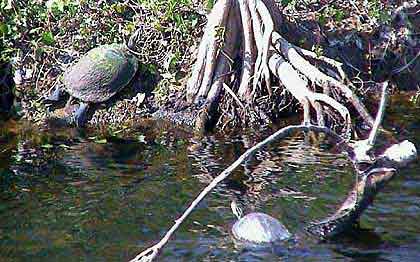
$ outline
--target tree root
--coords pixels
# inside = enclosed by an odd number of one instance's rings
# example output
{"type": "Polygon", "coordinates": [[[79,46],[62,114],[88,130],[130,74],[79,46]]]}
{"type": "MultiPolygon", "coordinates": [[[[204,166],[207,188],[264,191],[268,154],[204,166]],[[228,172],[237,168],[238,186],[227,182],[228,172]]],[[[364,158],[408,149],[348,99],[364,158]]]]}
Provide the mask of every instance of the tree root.
{"type": "Polygon", "coordinates": [[[251,13],[247,4],[245,0],[238,0],[239,5],[240,9],[242,26],[243,32],[243,40],[242,38],[243,46],[243,57],[242,70],[239,89],[238,90],[238,94],[243,100],[247,98],[250,94],[249,86],[252,77],[254,73],[254,68],[256,59],[255,55],[256,53],[255,49],[256,45],[254,37],[254,33],[252,27],[251,13]]]}
{"type": "MultiPolygon", "coordinates": [[[[207,96],[206,101],[203,108],[199,111],[196,123],[195,124],[196,129],[201,130],[206,129],[207,126],[213,121],[212,118],[215,114],[211,112],[213,112],[218,100],[218,98],[223,88],[223,85],[226,84],[226,79],[230,71],[232,71],[233,61],[236,55],[235,43],[239,35],[237,29],[237,15],[238,13],[237,8],[232,8],[230,13],[227,19],[227,26],[225,30],[225,37],[234,41],[225,42],[223,47],[220,51],[220,53],[217,59],[216,67],[214,72],[213,81],[208,92],[207,96]]],[[[207,84],[202,86],[200,90],[205,89],[207,92],[207,84]]],[[[198,97],[200,97],[202,93],[198,92],[198,97]]]]}
{"type": "MultiPolygon", "coordinates": [[[[265,114],[245,112],[257,110],[255,103],[262,96],[273,96],[272,83],[275,77],[280,81],[281,87],[290,92],[304,108],[306,124],[311,122],[311,107],[316,113],[315,122],[319,125],[324,126],[328,124],[325,113],[327,107],[338,113],[339,118],[334,114],[330,114],[328,119],[341,125],[344,133],[348,134],[351,129],[351,118],[350,111],[343,103],[350,102],[356,111],[368,125],[373,126],[373,119],[360,101],[346,84],[340,82],[346,79],[340,63],[332,59],[314,54],[314,53],[291,44],[277,32],[282,25],[282,19],[280,10],[272,0],[219,0],[208,18],[208,24],[198,51],[197,60],[188,83],[186,92],[187,100],[191,103],[204,105],[197,115],[195,127],[200,130],[207,129],[218,123],[217,119],[220,114],[220,106],[221,96],[227,94],[241,101],[235,109],[236,117],[241,118],[265,114]],[[324,73],[308,61],[305,57],[320,61],[333,67],[341,79],[337,79],[324,73]],[[318,93],[309,86],[309,82],[324,89],[324,94],[318,93]],[[225,76],[229,70],[236,70],[232,77],[225,76]],[[240,68],[232,68],[235,60],[240,68]],[[336,96],[331,98],[329,91],[336,96]],[[224,84],[231,88],[224,88],[224,84]]],[[[242,123],[251,122],[255,119],[241,119],[242,123]]]]}
{"type": "MultiPolygon", "coordinates": [[[[316,67],[311,64],[305,59],[301,56],[295,47],[286,40],[278,33],[273,33],[273,44],[277,50],[279,50],[292,65],[300,72],[304,75],[311,81],[321,86],[326,86],[338,89],[353,105],[366,122],[371,126],[373,125],[373,119],[369,114],[366,109],[359,100],[354,94],[347,86],[335,79],[323,73],[316,67]]],[[[337,64],[333,62],[329,59],[321,58],[323,61],[327,61],[331,64],[335,65],[339,70],[340,75],[344,73],[337,64]]],[[[304,52],[307,54],[310,52],[304,52]]],[[[299,50],[302,51],[301,47],[299,50]]]]}
{"type": "MultiPolygon", "coordinates": [[[[350,114],[345,106],[342,105],[338,102],[332,98],[326,95],[313,92],[307,88],[307,82],[303,80],[290,64],[284,60],[284,58],[277,54],[273,54],[270,59],[269,64],[271,71],[279,77],[280,81],[283,83],[287,90],[291,92],[294,97],[301,103],[304,104],[307,100],[315,108],[320,106],[315,102],[320,102],[324,103],[339,112],[344,122],[345,120],[347,132],[350,128],[350,114]]],[[[305,113],[308,114],[309,112],[309,108],[305,108],[305,113]]],[[[321,116],[317,117],[321,119],[321,116]]],[[[307,121],[305,117],[305,123],[307,121]]]]}
{"type": "Polygon", "coordinates": [[[214,73],[215,64],[219,49],[218,47],[220,34],[219,30],[226,28],[226,22],[229,12],[233,0],[221,0],[216,2],[214,7],[208,18],[208,23],[204,32],[203,40],[200,45],[196,64],[194,67],[192,76],[188,82],[187,93],[189,100],[196,96],[197,100],[201,97],[205,97],[210,89],[212,77],[214,73]]]}

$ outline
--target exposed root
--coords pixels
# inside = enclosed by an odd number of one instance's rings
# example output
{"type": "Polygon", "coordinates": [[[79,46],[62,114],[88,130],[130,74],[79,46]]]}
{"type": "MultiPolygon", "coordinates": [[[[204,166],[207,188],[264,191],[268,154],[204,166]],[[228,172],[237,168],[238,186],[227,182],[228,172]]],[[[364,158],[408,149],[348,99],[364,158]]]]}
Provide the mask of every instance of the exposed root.
{"type": "Polygon", "coordinates": [[[325,126],[325,122],[324,111],[322,106],[319,102],[315,102],[314,107],[316,111],[317,121],[317,125],[323,127],[325,126]]]}
{"type": "Polygon", "coordinates": [[[190,101],[195,97],[197,88],[200,86],[202,81],[203,75],[204,64],[206,60],[207,40],[206,38],[203,38],[200,44],[199,51],[195,64],[192,71],[192,74],[187,84],[186,92],[187,96],[187,99],[190,101]]]}
{"type": "MultiPolygon", "coordinates": [[[[359,100],[354,94],[347,86],[335,79],[323,73],[316,67],[311,64],[305,59],[301,56],[294,46],[292,45],[279,34],[277,33],[273,33],[273,44],[286,58],[295,68],[303,74],[311,81],[321,86],[326,86],[335,88],[342,92],[346,98],[350,101],[359,113],[368,124],[372,126],[373,124],[373,119],[367,111],[365,107],[361,104],[359,100]]],[[[323,59],[323,61],[327,61],[331,64],[337,64],[328,59],[323,59]]],[[[337,66],[335,67],[339,69],[340,75],[345,73],[337,66]]],[[[301,51],[304,49],[298,49],[301,51]]]]}
{"type": "Polygon", "coordinates": [[[260,82],[262,76],[268,92],[272,96],[272,92],[270,80],[270,73],[268,67],[268,57],[269,51],[271,47],[271,41],[272,35],[274,31],[274,23],[271,17],[271,15],[265,4],[261,1],[257,1],[256,8],[262,20],[263,24],[262,37],[261,42],[262,40],[262,46],[261,50],[259,54],[259,61],[257,58],[257,63],[255,66],[255,70],[256,74],[254,80],[254,91],[256,87],[260,82]]]}
{"type": "Polygon", "coordinates": [[[220,29],[224,30],[232,1],[233,0],[221,0],[216,2],[214,7],[208,18],[208,23],[204,33],[203,39],[200,45],[196,64],[193,70],[193,74],[188,83],[187,93],[189,98],[196,96],[196,101],[200,98],[206,96],[210,88],[215,66],[216,59],[218,54],[219,35],[220,29]]]}
{"type": "MultiPolygon", "coordinates": [[[[307,115],[310,109],[307,108],[306,101],[309,101],[313,107],[317,107],[316,103],[321,102],[339,112],[343,120],[345,121],[347,130],[351,129],[350,128],[350,116],[349,112],[346,107],[341,104],[332,98],[326,95],[313,92],[307,87],[307,82],[301,78],[294,68],[287,62],[286,62],[284,58],[277,54],[273,54],[270,59],[269,64],[271,71],[275,74],[285,86],[299,102],[306,106],[305,110],[304,110],[307,115]]],[[[306,123],[308,121],[307,116],[303,118],[306,123]]]]}
{"type": "MultiPolygon", "coordinates": [[[[204,108],[200,110],[197,121],[195,126],[198,130],[202,130],[206,128],[211,122],[215,105],[217,104],[218,98],[222,90],[229,72],[232,70],[233,60],[237,53],[237,51],[235,48],[236,39],[238,39],[239,34],[238,34],[236,22],[237,15],[236,8],[232,8],[228,18],[228,21],[225,33],[225,38],[233,40],[234,41],[225,42],[223,47],[217,59],[216,68],[214,74],[214,78],[208,93],[204,108]]],[[[206,85],[201,87],[207,89],[206,85]]],[[[200,93],[198,95],[200,98],[200,93]]]]}
{"type": "Polygon", "coordinates": [[[351,127],[351,119],[350,110],[346,108],[344,102],[350,102],[365,122],[369,125],[373,126],[373,119],[359,100],[347,85],[343,83],[346,78],[340,63],[332,59],[314,54],[314,53],[291,44],[278,33],[282,23],[281,13],[273,0],[219,0],[210,14],[208,24],[198,54],[197,60],[187,87],[187,95],[189,103],[204,104],[197,117],[195,126],[199,129],[211,127],[217,123],[225,126],[226,123],[220,123],[217,118],[221,115],[226,116],[227,111],[222,111],[219,103],[224,94],[228,94],[236,100],[233,106],[239,108],[231,108],[228,114],[235,118],[241,118],[238,122],[250,124],[258,119],[248,118],[252,116],[267,118],[266,112],[258,111],[255,102],[266,96],[274,100],[274,93],[272,85],[275,80],[274,76],[279,79],[280,88],[287,90],[304,108],[305,116],[304,122],[308,123],[315,122],[322,127],[332,123],[341,125],[344,134],[349,134],[351,127]],[[324,73],[308,61],[306,57],[325,63],[336,70],[340,80],[324,73]],[[323,89],[324,93],[317,93],[313,85],[317,85],[323,89]],[[315,120],[311,121],[311,108],[316,112],[315,120]],[[226,73],[233,71],[232,77],[226,77],[226,73]],[[239,68],[232,68],[233,64],[237,64],[239,68]],[[233,25],[235,34],[230,29],[233,25]],[[230,88],[224,88],[224,84],[230,88]]]}
{"type": "Polygon", "coordinates": [[[244,100],[250,96],[250,91],[249,87],[251,82],[251,79],[254,73],[254,69],[256,57],[255,58],[256,50],[255,52],[256,46],[252,26],[251,13],[247,4],[245,0],[238,0],[239,5],[240,9],[242,26],[243,32],[243,51],[242,58],[243,56],[242,70],[239,88],[238,93],[239,97],[244,100]]]}

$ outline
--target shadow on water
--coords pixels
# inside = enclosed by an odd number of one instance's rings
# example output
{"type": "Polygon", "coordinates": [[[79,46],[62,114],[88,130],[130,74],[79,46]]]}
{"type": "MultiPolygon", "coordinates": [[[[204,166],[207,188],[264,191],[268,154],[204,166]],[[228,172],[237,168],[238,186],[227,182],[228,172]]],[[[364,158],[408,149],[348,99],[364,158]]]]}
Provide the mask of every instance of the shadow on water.
{"type": "MultiPolygon", "coordinates": [[[[127,260],[160,238],[187,205],[211,179],[223,170],[248,148],[268,135],[272,130],[257,132],[249,130],[240,134],[199,136],[164,123],[156,122],[143,123],[135,128],[123,128],[119,130],[85,131],[74,129],[35,129],[28,124],[11,122],[1,123],[0,134],[0,253],[3,261],[81,261],[114,261],[127,260]]],[[[307,223],[330,214],[343,201],[354,182],[352,167],[346,156],[327,140],[313,134],[297,134],[272,145],[250,159],[203,201],[164,250],[161,259],[165,261],[214,260],[256,261],[281,259],[293,261],[357,260],[364,261],[415,261],[420,255],[418,248],[420,242],[418,216],[420,209],[420,165],[416,164],[402,172],[377,198],[377,203],[366,212],[359,227],[344,235],[322,243],[301,231],[307,223]],[[228,206],[233,198],[243,206],[245,212],[262,211],[279,219],[295,236],[293,240],[270,250],[246,250],[235,244],[230,234],[230,227],[236,221],[228,206]]],[[[391,113],[387,119],[390,130],[406,130],[403,136],[419,144],[419,107],[408,107],[403,110],[408,117],[398,118],[391,113]]]]}

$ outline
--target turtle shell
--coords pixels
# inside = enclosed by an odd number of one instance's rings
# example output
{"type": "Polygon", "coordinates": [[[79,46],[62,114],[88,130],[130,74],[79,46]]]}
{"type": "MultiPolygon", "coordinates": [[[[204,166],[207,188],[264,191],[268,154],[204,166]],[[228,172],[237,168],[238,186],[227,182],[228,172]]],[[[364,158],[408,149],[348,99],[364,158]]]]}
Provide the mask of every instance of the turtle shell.
{"type": "Polygon", "coordinates": [[[276,219],[266,214],[262,213],[250,213],[240,219],[234,224],[232,228],[232,232],[235,238],[239,240],[260,244],[268,243],[273,242],[284,240],[290,237],[291,235],[284,225],[282,224],[276,219]]]}
{"type": "Polygon", "coordinates": [[[127,85],[136,73],[138,66],[138,62],[135,56],[131,54],[125,45],[119,44],[113,44],[109,45],[102,45],[91,50],[87,53],[75,64],[64,73],[64,82],[65,88],[70,95],[86,102],[92,102],[96,103],[105,101],[114,95],[127,85]]]}

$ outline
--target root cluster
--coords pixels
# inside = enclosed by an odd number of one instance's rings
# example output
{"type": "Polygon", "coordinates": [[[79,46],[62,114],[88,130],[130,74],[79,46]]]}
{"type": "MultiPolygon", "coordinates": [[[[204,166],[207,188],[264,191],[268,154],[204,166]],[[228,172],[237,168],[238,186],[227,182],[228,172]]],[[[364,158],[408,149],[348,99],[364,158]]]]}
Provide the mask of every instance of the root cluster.
{"type": "MultiPolygon", "coordinates": [[[[246,125],[269,117],[259,110],[261,101],[278,101],[279,95],[283,100],[292,97],[304,108],[304,124],[313,122],[320,126],[331,125],[341,126],[341,132],[348,133],[352,126],[350,111],[356,111],[367,125],[372,126],[373,120],[363,105],[351,90],[345,83],[346,77],[339,62],[319,55],[291,44],[279,33],[282,25],[282,15],[280,9],[273,0],[218,0],[208,18],[208,23],[198,51],[197,59],[188,82],[186,92],[187,102],[201,106],[194,123],[197,129],[205,129],[215,125],[224,126],[231,122],[239,122],[246,125]],[[319,62],[329,68],[333,68],[334,74],[329,76],[320,69],[311,64],[308,59],[319,62]],[[349,110],[348,106],[352,106],[354,110],[349,110]]],[[[282,105],[279,109],[290,103],[282,101],[282,105]]]]}

